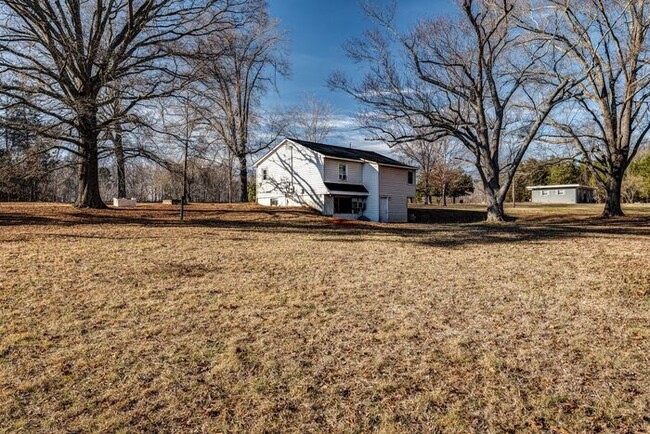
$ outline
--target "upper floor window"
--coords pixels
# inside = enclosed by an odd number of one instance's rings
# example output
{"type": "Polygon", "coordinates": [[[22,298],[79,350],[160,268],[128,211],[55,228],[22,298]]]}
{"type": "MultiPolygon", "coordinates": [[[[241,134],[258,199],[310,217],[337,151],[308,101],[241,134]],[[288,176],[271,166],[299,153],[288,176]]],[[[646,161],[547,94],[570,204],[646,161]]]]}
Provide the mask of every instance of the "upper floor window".
{"type": "Polygon", "coordinates": [[[414,172],[412,171],[408,171],[407,180],[408,184],[413,184],[414,182],[414,172]]]}
{"type": "Polygon", "coordinates": [[[339,180],[346,181],[348,178],[348,168],[346,164],[339,164],[338,166],[339,176],[339,180]]]}
{"type": "Polygon", "coordinates": [[[262,180],[267,180],[268,178],[268,173],[267,169],[262,169],[262,180]]]}

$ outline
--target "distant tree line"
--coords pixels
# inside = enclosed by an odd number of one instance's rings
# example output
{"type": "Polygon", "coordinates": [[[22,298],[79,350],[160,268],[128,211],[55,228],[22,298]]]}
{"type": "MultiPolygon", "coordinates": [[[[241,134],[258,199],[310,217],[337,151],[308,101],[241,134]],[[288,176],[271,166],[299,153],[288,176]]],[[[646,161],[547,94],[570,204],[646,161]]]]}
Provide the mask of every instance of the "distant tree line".
{"type": "MultiPolygon", "coordinates": [[[[586,165],[575,161],[554,157],[545,159],[530,158],[522,163],[509,194],[512,199],[512,188],[515,189],[515,200],[519,202],[531,200],[531,192],[526,189],[527,186],[542,185],[578,184],[595,187],[596,191],[596,200],[601,202],[606,200],[606,193],[594,178],[593,174],[586,165]]],[[[644,202],[650,201],[650,153],[646,152],[642,154],[631,163],[622,184],[622,201],[627,203],[644,202]]]]}

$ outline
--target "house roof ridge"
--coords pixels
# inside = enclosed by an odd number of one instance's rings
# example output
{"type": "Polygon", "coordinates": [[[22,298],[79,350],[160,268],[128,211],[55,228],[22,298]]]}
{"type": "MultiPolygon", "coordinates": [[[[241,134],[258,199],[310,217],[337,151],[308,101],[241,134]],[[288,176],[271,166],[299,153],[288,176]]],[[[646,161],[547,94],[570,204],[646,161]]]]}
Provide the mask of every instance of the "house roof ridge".
{"type": "Polygon", "coordinates": [[[397,166],[402,168],[415,169],[414,167],[377,152],[355,148],[321,143],[288,137],[287,139],[293,142],[306,147],[312,150],[327,156],[358,161],[367,161],[383,165],[397,166]]]}

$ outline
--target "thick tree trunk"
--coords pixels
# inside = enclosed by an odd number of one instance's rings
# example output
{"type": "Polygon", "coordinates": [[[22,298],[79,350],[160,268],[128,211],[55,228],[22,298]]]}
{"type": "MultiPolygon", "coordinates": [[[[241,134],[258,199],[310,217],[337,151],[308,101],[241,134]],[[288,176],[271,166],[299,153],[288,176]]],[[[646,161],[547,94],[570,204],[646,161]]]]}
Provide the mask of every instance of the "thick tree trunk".
{"type": "Polygon", "coordinates": [[[81,119],[79,127],[79,132],[81,143],[81,150],[82,154],[79,158],[79,180],[77,197],[75,203],[75,207],[82,208],[103,209],[107,208],[101,197],[99,189],[98,158],[98,141],[97,120],[96,113],[87,116],[81,119]]]}
{"type": "Polygon", "coordinates": [[[495,192],[487,191],[486,189],[487,205],[487,221],[492,222],[503,222],[506,218],[503,207],[503,201],[499,200],[498,194],[495,194],[495,192]]]}
{"type": "Polygon", "coordinates": [[[116,161],[118,192],[118,198],[127,198],[126,183],[126,172],[125,165],[126,162],[123,145],[123,133],[121,125],[116,125],[113,138],[114,148],[114,152],[116,161]]]}
{"type": "Polygon", "coordinates": [[[249,202],[248,193],[248,184],[247,155],[245,154],[238,155],[239,165],[239,174],[241,190],[240,197],[241,202],[249,202]]]}
{"type": "Polygon", "coordinates": [[[605,217],[609,217],[624,216],[621,206],[621,198],[622,180],[622,176],[620,177],[612,177],[606,190],[606,195],[605,206],[602,214],[604,218],[605,217]]]}
{"type": "Polygon", "coordinates": [[[492,222],[502,222],[506,220],[506,216],[504,210],[505,195],[501,194],[500,175],[500,170],[497,162],[491,162],[492,164],[485,169],[485,176],[483,179],[483,185],[486,196],[487,210],[487,221],[492,222]]]}
{"type": "Polygon", "coordinates": [[[75,207],[82,208],[105,209],[106,206],[101,197],[99,189],[98,164],[97,146],[95,141],[95,145],[83,151],[83,155],[79,160],[79,180],[77,197],[75,203],[75,207]]]}

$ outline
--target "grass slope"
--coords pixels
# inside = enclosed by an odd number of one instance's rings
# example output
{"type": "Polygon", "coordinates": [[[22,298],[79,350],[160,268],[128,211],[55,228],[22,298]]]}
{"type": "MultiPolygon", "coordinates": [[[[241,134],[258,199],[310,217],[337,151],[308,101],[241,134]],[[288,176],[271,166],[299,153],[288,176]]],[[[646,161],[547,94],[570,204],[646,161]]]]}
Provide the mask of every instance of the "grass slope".
{"type": "Polygon", "coordinates": [[[628,210],[629,218],[600,221],[597,207],[520,208],[516,225],[390,225],[337,221],[295,209],[264,209],[253,206],[190,206],[188,224],[178,224],[174,209],[157,206],[84,213],[67,206],[0,204],[0,431],[80,432],[351,431],[411,432],[596,431],[647,432],[650,421],[650,209],[639,207],[628,210]]]}

